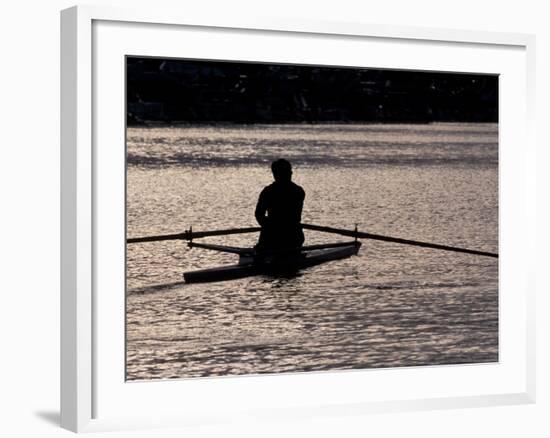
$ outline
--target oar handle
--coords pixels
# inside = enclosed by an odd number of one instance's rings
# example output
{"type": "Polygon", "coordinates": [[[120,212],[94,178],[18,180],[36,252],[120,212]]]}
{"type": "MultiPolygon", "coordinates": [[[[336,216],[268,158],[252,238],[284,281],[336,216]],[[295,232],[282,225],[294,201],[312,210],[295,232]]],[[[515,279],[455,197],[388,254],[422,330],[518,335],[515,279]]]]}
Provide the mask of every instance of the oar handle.
{"type": "Polygon", "coordinates": [[[301,228],[317,231],[337,234],[357,238],[362,238],[382,241],[394,243],[411,245],[416,246],[449,251],[471,254],[497,258],[499,254],[490,252],[469,249],[445,245],[418,241],[399,238],[356,231],[357,230],[349,230],[303,223],[301,228]]]}

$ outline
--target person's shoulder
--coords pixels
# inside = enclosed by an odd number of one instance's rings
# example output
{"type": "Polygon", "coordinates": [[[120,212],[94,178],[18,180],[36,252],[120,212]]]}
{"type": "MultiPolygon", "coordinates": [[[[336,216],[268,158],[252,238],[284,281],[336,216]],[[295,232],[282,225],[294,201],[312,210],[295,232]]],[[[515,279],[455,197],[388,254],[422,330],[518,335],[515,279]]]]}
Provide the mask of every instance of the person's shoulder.
{"type": "Polygon", "coordinates": [[[262,195],[268,194],[272,192],[273,192],[274,188],[275,188],[273,183],[268,185],[263,188],[260,194],[262,195]]]}
{"type": "Polygon", "coordinates": [[[294,189],[295,190],[299,193],[303,195],[305,195],[305,192],[303,188],[297,184],[293,182],[292,182],[294,189]]]}

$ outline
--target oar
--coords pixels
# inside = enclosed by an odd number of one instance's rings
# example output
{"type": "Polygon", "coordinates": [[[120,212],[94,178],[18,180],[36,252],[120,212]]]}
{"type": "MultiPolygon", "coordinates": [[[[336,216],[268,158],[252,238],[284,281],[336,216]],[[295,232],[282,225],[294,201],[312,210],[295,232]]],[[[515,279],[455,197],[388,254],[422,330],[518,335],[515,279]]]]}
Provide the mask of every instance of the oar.
{"type": "Polygon", "coordinates": [[[200,238],[212,236],[216,236],[248,233],[257,232],[262,229],[258,227],[248,227],[246,228],[238,228],[217,230],[205,231],[196,231],[188,230],[181,233],[161,235],[132,238],[127,238],[127,243],[133,243],[152,242],[170,240],[191,240],[196,238],[200,238]]]}
{"type": "Polygon", "coordinates": [[[302,228],[317,231],[338,234],[351,237],[370,239],[388,242],[418,246],[423,247],[450,251],[484,256],[498,258],[498,254],[489,252],[468,249],[445,245],[417,241],[374,234],[363,232],[359,232],[355,230],[349,230],[322,226],[310,224],[302,224],[302,228]]]}

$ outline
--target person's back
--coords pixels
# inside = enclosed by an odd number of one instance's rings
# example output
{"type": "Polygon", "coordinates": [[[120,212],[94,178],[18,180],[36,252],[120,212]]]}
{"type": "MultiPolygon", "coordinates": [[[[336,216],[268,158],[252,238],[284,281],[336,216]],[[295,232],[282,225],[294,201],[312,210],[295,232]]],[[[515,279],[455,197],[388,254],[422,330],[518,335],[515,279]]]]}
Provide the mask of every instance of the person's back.
{"type": "Polygon", "coordinates": [[[292,172],[290,162],[281,159],[276,161],[271,165],[275,181],[261,191],[256,208],[255,215],[258,222],[262,227],[259,241],[256,247],[258,250],[283,249],[292,249],[300,247],[305,240],[301,226],[301,216],[305,194],[304,190],[299,186],[291,181],[292,172]]]}

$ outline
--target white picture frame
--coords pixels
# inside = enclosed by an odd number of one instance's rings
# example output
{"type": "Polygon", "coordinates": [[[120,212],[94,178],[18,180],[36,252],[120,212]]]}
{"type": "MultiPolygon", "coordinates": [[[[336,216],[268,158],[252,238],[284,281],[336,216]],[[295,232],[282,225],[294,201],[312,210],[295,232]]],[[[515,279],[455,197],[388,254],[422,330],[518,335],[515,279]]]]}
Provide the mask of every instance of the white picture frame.
{"type": "Polygon", "coordinates": [[[524,256],[535,243],[535,145],[533,132],[535,39],[533,35],[481,32],[351,23],[319,22],[296,19],[227,19],[217,16],[194,16],[191,11],[134,10],[79,5],[61,12],[61,426],[74,432],[213,423],[238,418],[289,418],[427,409],[530,403],[535,401],[535,348],[534,269],[524,256]],[[273,49],[270,60],[308,63],[327,58],[334,65],[349,65],[357,47],[370,47],[377,67],[412,68],[447,71],[480,71],[502,75],[500,107],[501,162],[500,167],[501,231],[500,286],[503,291],[500,302],[502,359],[492,366],[423,367],[343,373],[315,373],[281,376],[215,378],[157,382],[126,383],[120,374],[121,336],[106,337],[105,332],[118,334],[125,318],[119,303],[125,299],[119,270],[110,272],[104,265],[122,263],[124,240],[119,239],[119,216],[111,222],[98,206],[118,205],[125,168],[119,166],[124,128],[120,84],[120,54],[139,55],[180,56],[176,41],[173,47],[168,42],[192,35],[199,43],[185,56],[212,59],[236,59],[259,60],[268,46],[273,49]],[[220,51],[220,40],[251,41],[248,48],[220,51]],[[107,122],[104,114],[105,94],[117,105],[107,122]],[[301,40],[313,59],[289,50],[289,43],[299,48],[301,40]],[[385,53],[389,48],[403,54],[399,64],[385,53]],[[108,140],[115,155],[97,151],[108,140]],[[303,389],[291,400],[287,396],[289,387],[303,389]],[[383,385],[388,372],[398,389],[383,385]],[[359,394],[348,389],[363,386],[370,389],[359,394]],[[154,401],[142,408],[131,401],[154,401]],[[455,379],[453,388],[444,383],[455,379]],[[478,382],[478,387],[468,386],[468,382],[478,382]],[[107,195],[106,187],[116,187],[107,195]],[[441,56],[449,49],[454,54],[441,56]],[[523,229],[521,237],[514,232],[523,229]]]}

